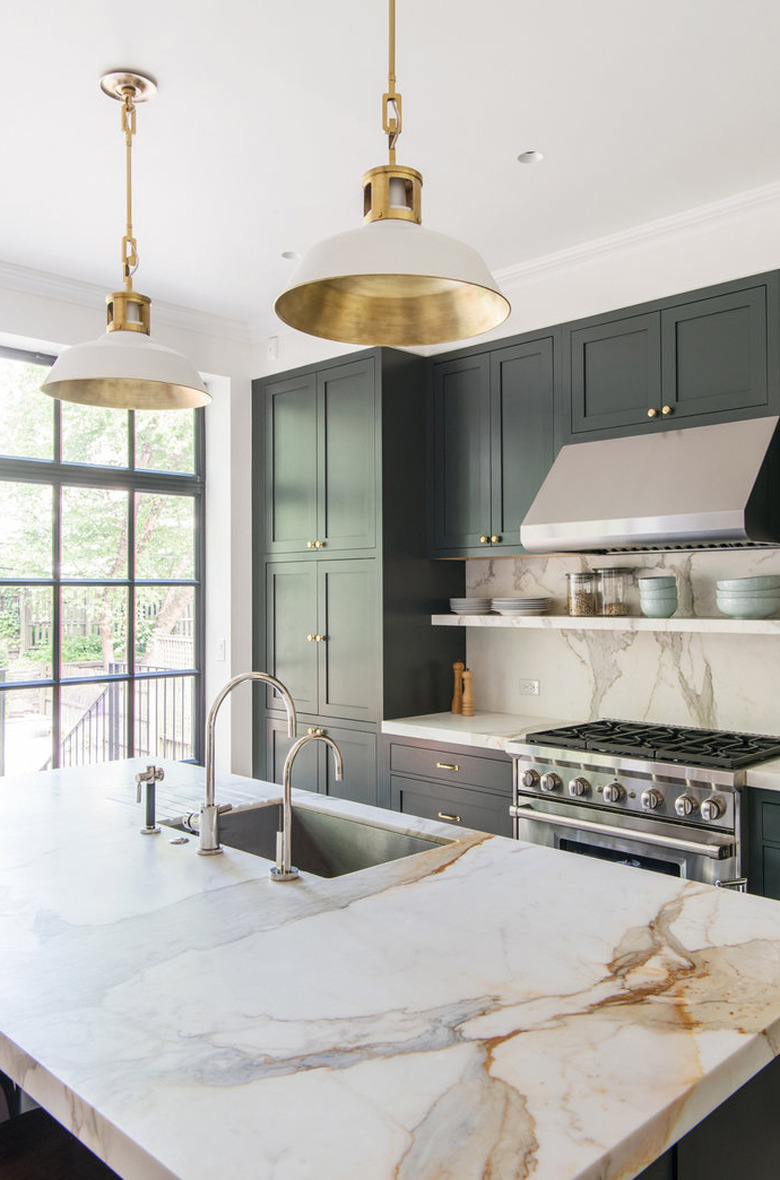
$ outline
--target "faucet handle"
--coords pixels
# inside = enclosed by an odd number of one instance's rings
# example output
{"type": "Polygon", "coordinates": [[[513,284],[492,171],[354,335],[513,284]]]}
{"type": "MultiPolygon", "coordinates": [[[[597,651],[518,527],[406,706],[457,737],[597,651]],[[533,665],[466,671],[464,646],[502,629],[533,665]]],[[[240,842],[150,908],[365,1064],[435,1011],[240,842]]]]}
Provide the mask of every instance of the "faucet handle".
{"type": "Polygon", "coordinates": [[[136,802],[141,803],[142,783],[152,783],[164,780],[164,769],[150,764],[147,768],[145,772],[139,772],[135,777],[137,787],[136,802]]]}

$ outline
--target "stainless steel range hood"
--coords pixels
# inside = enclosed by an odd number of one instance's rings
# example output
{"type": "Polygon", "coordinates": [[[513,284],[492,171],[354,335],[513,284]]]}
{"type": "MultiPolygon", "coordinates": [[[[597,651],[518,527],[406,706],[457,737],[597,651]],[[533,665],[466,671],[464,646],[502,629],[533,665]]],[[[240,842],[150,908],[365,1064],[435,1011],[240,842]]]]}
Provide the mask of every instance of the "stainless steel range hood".
{"type": "Polygon", "coordinates": [[[563,446],[522,524],[520,542],[528,552],[593,552],[613,550],[760,544],[780,544],[780,443],[777,436],[777,416],[563,446]]]}

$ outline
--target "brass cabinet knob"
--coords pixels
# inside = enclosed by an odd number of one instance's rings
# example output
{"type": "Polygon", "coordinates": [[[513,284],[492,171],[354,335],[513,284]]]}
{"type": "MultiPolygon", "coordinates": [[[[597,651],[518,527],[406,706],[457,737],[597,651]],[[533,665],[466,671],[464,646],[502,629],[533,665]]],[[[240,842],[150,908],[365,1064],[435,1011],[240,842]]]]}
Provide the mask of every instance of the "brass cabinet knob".
{"type": "Polygon", "coordinates": [[[481,535],[479,539],[479,540],[481,544],[485,544],[489,543],[489,537],[486,535],[481,535]]]}
{"type": "Polygon", "coordinates": [[[306,543],[308,549],[313,549],[315,546],[315,542],[314,542],[310,540],[306,543]]]}
{"type": "Polygon", "coordinates": [[[310,726],[307,731],[309,736],[324,736],[326,731],[322,728],[314,727],[310,726]]]}
{"type": "Polygon", "coordinates": [[[666,404],[662,406],[662,415],[667,416],[673,414],[673,407],[666,404]]]}
{"type": "Polygon", "coordinates": [[[314,543],[314,548],[317,549],[322,549],[324,546],[324,542],[320,540],[316,540],[314,543]]]}
{"type": "Polygon", "coordinates": [[[499,543],[501,539],[501,537],[497,535],[491,535],[490,540],[491,543],[494,544],[499,543]]]}
{"type": "Polygon", "coordinates": [[[315,642],[323,642],[325,637],[324,636],[320,634],[316,634],[314,637],[315,642]]]}
{"type": "Polygon", "coordinates": [[[310,633],[306,636],[308,642],[312,642],[316,639],[315,638],[314,634],[310,633]]]}
{"type": "Polygon", "coordinates": [[[658,416],[658,410],[654,408],[647,409],[647,414],[648,418],[654,418],[658,416]]]}

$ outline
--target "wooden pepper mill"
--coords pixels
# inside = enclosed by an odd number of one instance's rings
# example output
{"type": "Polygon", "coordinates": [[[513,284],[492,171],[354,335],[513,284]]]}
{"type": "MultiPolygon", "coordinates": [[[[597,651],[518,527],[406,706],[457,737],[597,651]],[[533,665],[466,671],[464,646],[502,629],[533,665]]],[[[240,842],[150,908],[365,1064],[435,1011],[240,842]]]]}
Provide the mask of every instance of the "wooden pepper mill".
{"type": "Polygon", "coordinates": [[[454,675],[454,691],[452,700],[451,711],[454,714],[461,714],[463,710],[462,706],[463,686],[463,675],[465,664],[461,661],[456,661],[452,664],[454,675]]]}
{"type": "Polygon", "coordinates": [[[462,714],[466,717],[473,717],[475,712],[474,704],[472,680],[473,673],[469,670],[465,669],[462,676],[463,682],[462,705],[462,714]]]}

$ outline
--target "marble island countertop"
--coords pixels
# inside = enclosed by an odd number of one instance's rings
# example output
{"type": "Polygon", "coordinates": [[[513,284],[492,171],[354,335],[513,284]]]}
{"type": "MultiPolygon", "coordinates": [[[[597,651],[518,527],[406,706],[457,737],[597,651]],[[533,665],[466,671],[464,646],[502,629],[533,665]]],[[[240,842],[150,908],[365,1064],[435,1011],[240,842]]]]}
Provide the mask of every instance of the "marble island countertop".
{"type": "MultiPolygon", "coordinates": [[[[329,881],[306,876],[286,886],[268,880],[268,862],[229,849],[220,857],[198,857],[195,841],[173,846],[165,834],[141,837],[132,777],[143,761],[0,779],[0,1066],[126,1178],[265,1180],[521,1180],[617,1180],[634,1176],[780,1052],[780,907],[776,903],[477,833],[457,832],[438,824],[296,792],[296,805],[324,808],[448,841],[421,855],[329,881]]],[[[160,813],[178,815],[201,802],[203,770],[168,762],[159,791],[160,813]]],[[[218,801],[275,800],[279,788],[228,775],[217,782],[218,801]]]]}

